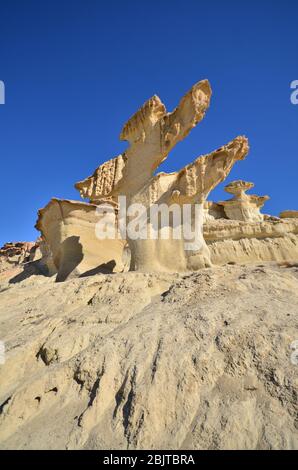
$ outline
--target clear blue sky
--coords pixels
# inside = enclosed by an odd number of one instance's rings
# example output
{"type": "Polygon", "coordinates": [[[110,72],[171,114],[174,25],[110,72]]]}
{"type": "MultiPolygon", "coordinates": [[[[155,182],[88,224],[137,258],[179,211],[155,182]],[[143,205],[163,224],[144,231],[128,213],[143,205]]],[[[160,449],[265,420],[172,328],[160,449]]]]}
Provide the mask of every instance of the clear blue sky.
{"type": "MultiPolygon", "coordinates": [[[[255,194],[270,194],[271,200],[265,205],[265,212],[275,214],[284,209],[298,208],[297,190],[298,157],[297,146],[298,108],[290,103],[290,83],[298,77],[298,0],[261,0],[255,1],[209,0],[138,0],[50,0],[0,0],[0,79],[6,84],[6,104],[0,106],[1,212],[0,245],[10,240],[34,240],[38,234],[33,228],[38,208],[42,207],[53,197],[80,199],[72,184],[92,173],[99,164],[123,151],[127,147],[118,137],[124,122],[153,94],[158,94],[171,111],[183,95],[197,80],[209,78],[213,89],[212,105],[204,121],[172,152],[162,169],[166,171],[176,170],[200,155],[212,151],[238,135],[246,134],[250,138],[251,152],[247,159],[236,164],[227,181],[240,178],[255,182],[255,194]]],[[[209,197],[213,200],[226,199],[222,184],[209,197]]]]}

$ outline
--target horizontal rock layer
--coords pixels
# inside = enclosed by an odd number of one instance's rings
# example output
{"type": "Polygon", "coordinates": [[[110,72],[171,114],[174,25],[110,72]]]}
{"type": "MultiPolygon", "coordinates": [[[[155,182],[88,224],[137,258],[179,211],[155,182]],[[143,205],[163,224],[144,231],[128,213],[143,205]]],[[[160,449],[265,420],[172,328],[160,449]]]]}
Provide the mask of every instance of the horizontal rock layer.
{"type": "Polygon", "coordinates": [[[249,263],[265,261],[279,261],[298,262],[298,219],[274,221],[254,222],[246,222],[217,219],[219,220],[207,222],[204,227],[204,237],[211,253],[211,261],[216,265],[222,265],[230,262],[239,263],[249,263]]]}

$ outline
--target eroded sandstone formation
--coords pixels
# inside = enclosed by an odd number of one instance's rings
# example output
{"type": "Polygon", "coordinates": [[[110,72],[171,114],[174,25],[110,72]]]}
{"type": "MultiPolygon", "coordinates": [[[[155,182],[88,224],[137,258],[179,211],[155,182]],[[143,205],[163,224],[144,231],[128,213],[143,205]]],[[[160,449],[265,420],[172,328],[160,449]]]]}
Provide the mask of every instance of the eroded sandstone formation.
{"type": "MultiPolygon", "coordinates": [[[[207,155],[198,158],[177,173],[167,174],[162,173],[152,177],[144,187],[130,199],[134,203],[143,203],[149,211],[153,204],[165,204],[169,206],[176,203],[180,206],[184,204],[201,206],[202,212],[201,216],[203,225],[203,206],[210,191],[228,175],[235,162],[244,158],[248,152],[248,145],[246,137],[238,137],[227,145],[207,155]]],[[[158,240],[147,239],[143,240],[128,240],[132,259],[132,269],[140,271],[194,271],[203,267],[211,266],[210,252],[205,242],[203,235],[198,238],[196,246],[192,249],[185,249],[186,239],[182,238],[175,240],[172,234],[174,229],[173,224],[169,223],[170,237],[164,240],[159,232],[158,240]]],[[[198,227],[192,226],[191,230],[202,230],[202,224],[198,227]]]]}
{"type": "Polygon", "coordinates": [[[51,250],[46,241],[40,236],[35,242],[18,242],[6,243],[0,250],[0,281],[4,279],[10,279],[11,284],[12,283],[21,281],[34,274],[42,274],[48,276],[55,275],[57,271],[53,262],[51,250]]]}
{"type": "Polygon", "coordinates": [[[267,261],[275,261],[279,262],[288,261],[297,262],[298,258],[298,218],[289,220],[266,220],[262,222],[247,222],[234,220],[220,219],[214,220],[204,225],[204,237],[211,254],[211,260],[214,265],[223,265],[227,263],[236,263],[238,264],[267,261]]]}
{"type": "Polygon", "coordinates": [[[96,224],[100,218],[96,214],[97,205],[74,201],[53,198],[45,208],[39,211],[39,217],[36,227],[43,235],[48,242],[50,248],[53,255],[53,261],[57,271],[57,281],[63,281],[71,276],[85,276],[95,274],[99,272],[119,272],[124,271],[128,262],[125,258],[125,253],[124,248],[127,242],[119,239],[111,240],[101,240],[96,237],[96,224]]]}
{"type": "MultiPolygon", "coordinates": [[[[170,272],[195,271],[203,267],[230,262],[289,260],[297,257],[296,211],[286,211],[280,217],[294,219],[294,223],[283,223],[280,219],[262,215],[260,210],[269,197],[246,194],[254,185],[241,180],[230,183],[225,189],[234,196],[229,200],[217,203],[207,201],[210,192],[228,176],[234,164],[247,156],[249,150],[248,141],[245,137],[238,137],[212,153],[199,157],[179,171],[171,173],[155,173],[160,164],[167,158],[171,150],[203,119],[210,104],[211,88],[207,79],[195,84],[182,99],[174,112],[168,112],[158,96],[153,96],[129,119],[122,129],[120,139],[129,142],[129,147],[124,153],[100,165],[91,176],[75,184],[81,196],[90,202],[82,202],[54,199],[43,209],[39,211],[39,218],[36,226],[51,250],[55,267],[58,273],[57,280],[64,280],[70,276],[82,276],[99,272],[120,272],[130,270],[149,272],[155,271],[170,272]],[[156,205],[169,207],[191,205],[189,231],[195,233],[195,244],[185,237],[174,238],[179,223],[173,216],[162,222],[152,238],[152,211],[156,205]],[[126,206],[140,205],[144,208],[138,219],[143,223],[145,237],[136,239],[127,232],[119,239],[119,227],[123,220],[118,203],[120,195],[126,197],[126,206]],[[112,208],[112,213],[105,216],[108,230],[115,225],[117,236],[113,239],[98,238],[97,226],[104,214],[97,210],[98,206],[112,208]],[[197,226],[197,214],[201,222],[197,226]]],[[[125,224],[130,224],[135,214],[125,213],[125,224]]]]}
{"type": "Polygon", "coordinates": [[[92,203],[106,197],[114,198],[119,195],[134,196],[146,185],[158,167],[167,157],[169,153],[179,141],[183,140],[189,133],[204,117],[210,103],[211,95],[211,87],[206,79],[195,84],[182,99],[177,107],[172,113],[168,113],[165,106],[158,96],[153,96],[132,116],[124,126],[120,135],[120,140],[128,141],[130,145],[125,153],[99,166],[92,176],[80,182],[75,185],[83,197],[88,197],[92,203]]]}
{"type": "Polygon", "coordinates": [[[225,191],[233,195],[232,199],[218,203],[223,206],[227,217],[232,220],[236,220],[252,222],[260,222],[264,220],[264,215],[259,212],[269,198],[269,196],[248,195],[246,192],[254,187],[254,183],[238,180],[230,183],[225,187],[225,191]]]}
{"type": "Polygon", "coordinates": [[[298,211],[296,210],[287,210],[280,213],[280,218],[286,219],[287,218],[296,218],[297,220],[298,216],[298,211]]]}
{"type": "Polygon", "coordinates": [[[8,263],[12,265],[20,264],[26,261],[30,261],[33,258],[36,247],[35,242],[11,242],[5,244],[0,250],[0,258],[2,263],[8,263]]]}
{"type": "MultiPolygon", "coordinates": [[[[184,139],[188,134],[203,118],[210,103],[211,89],[208,80],[203,80],[192,87],[173,112],[168,113],[165,106],[157,96],[152,97],[129,120],[124,126],[120,136],[121,140],[127,140],[130,145],[125,153],[99,166],[92,176],[75,185],[82,197],[89,199],[89,205],[81,205],[82,215],[88,213],[89,223],[84,229],[85,239],[82,234],[81,225],[74,217],[76,202],[60,201],[59,207],[74,205],[60,220],[61,211],[53,209],[54,201],[40,212],[37,227],[48,241],[54,253],[54,261],[58,270],[70,274],[88,272],[85,265],[91,270],[106,265],[113,271],[117,271],[122,259],[124,244],[116,240],[95,240],[96,210],[92,208],[92,204],[112,204],[117,207],[117,196],[125,196],[128,204],[143,204],[147,211],[146,228],[150,229],[150,208],[155,204],[179,204],[199,204],[203,206],[210,191],[226,177],[237,160],[242,160],[248,154],[248,143],[246,138],[238,137],[225,146],[208,155],[202,156],[178,172],[169,174],[162,173],[155,175],[155,171],[178,142],[184,139]],[[71,251],[63,249],[67,239],[76,239],[77,244],[72,243],[71,251]],[[84,249],[92,245],[95,249],[84,249]],[[62,222],[63,231],[59,228],[62,222]]],[[[197,247],[191,250],[185,250],[185,239],[181,236],[179,240],[172,239],[173,228],[169,219],[168,229],[170,234],[169,239],[164,240],[159,235],[157,239],[135,240],[128,236],[127,240],[131,256],[130,269],[142,271],[180,271],[195,270],[211,264],[209,250],[201,233],[198,238],[197,247]]],[[[62,275],[63,280],[68,276],[62,275]]]]}

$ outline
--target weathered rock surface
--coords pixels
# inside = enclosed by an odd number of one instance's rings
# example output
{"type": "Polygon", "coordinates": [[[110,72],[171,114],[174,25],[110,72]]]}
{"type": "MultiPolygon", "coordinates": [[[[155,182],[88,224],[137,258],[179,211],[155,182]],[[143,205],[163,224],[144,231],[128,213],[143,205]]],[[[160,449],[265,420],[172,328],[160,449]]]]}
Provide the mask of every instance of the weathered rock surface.
{"type": "Polygon", "coordinates": [[[221,219],[208,221],[204,226],[204,237],[210,251],[212,263],[216,265],[222,265],[229,262],[242,263],[251,263],[264,261],[291,262],[298,262],[298,219],[284,220],[279,219],[275,220],[268,220],[261,222],[247,222],[221,219]]]}
{"type": "Polygon", "coordinates": [[[283,268],[273,264],[260,266],[230,266],[208,269],[186,275],[137,273],[101,275],[55,283],[53,278],[33,276],[15,285],[0,284],[0,321],[1,337],[6,347],[6,363],[0,367],[0,448],[5,449],[142,449],[298,449],[297,366],[292,358],[291,344],[297,339],[298,275],[297,267],[283,268]]]}
{"type": "Polygon", "coordinates": [[[259,212],[269,198],[269,196],[261,196],[246,194],[246,191],[254,187],[254,183],[246,182],[242,180],[230,182],[225,188],[225,191],[233,195],[234,198],[218,203],[223,206],[227,217],[232,220],[236,220],[252,222],[260,221],[260,222],[264,220],[264,215],[259,212]]]}
{"type": "Polygon", "coordinates": [[[88,197],[90,202],[97,201],[104,197],[116,198],[119,194],[129,197],[135,194],[143,188],[153,176],[155,171],[165,159],[178,142],[184,139],[189,133],[204,117],[209,106],[212,92],[208,80],[202,80],[194,85],[182,99],[174,112],[168,113],[165,106],[157,95],[149,99],[128,121],[124,126],[119,139],[127,141],[131,144],[125,153],[99,166],[92,176],[80,182],[75,185],[83,197],[88,197]]]}
{"type": "Polygon", "coordinates": [[[296,210],[288,210],[286,211],[282,211],[284,212],[280,213],[280,218],[294,218],[298,219],[298,211],[296,210]]]}
{"type": "MultiPolygon", "coordinates": [[[[148,100],[124,126],[120,138],[129,141],[130,146],[125,153],[99,166],[92,176],[75,185],[82,197],[88,197],[91,203],[99,203],[104,198],[116,202],[118,196],[126,196],[128,204],[142,204],[146,209],[146,231],[150,230],[150,208],[156,204],[180,204],[204,204],[210,192],[215,187],[227,177],[236,161],[243,160],[249,152],[248,140],[244,137],[238,137],[226,145],[207,155],[201,156],[178,172],[169,174],[161,173],[154,175],[155,171],[178,142],[184,139],[189,133],[203,118],[210,103],[211,95],[211,87],[206,79],[194,85],[182,99],[177,107],[172,113],[168,113],[160,98],[155,96],[148,100]]],[[[182,237],[178,240],[173,237],[173,224],[169,221],[167,226],[159,227],[157,240],[149,236],[144,240],[126,236],[131,255],[131,270],[143,272],[178,272],[198,270],[211,264],[209,251],[202,235],[196,249],[185,250],[186,240],[182,237]],[[169,235],[167,240],[162,239],[161,232],[167,228],[169,235]]]]}
{"type": "Polygon", "coordinates": [[[8,267],[19,265],[27,261],[31,261],[33,259],[36,247],[35,242],[11,242],[5,244],[0,250],[0,272],[8,267]]]}
{"type": "Polygon", "coordinates": [[[129,268],[129,259],[125,260],[125,255],[124,248],[127,242],[119,239],[111,240],[102,240],[97,237],[96,226],[101,216],[96,213],[97,205],[74,201],[53,198],[47,206],[39,211],[39,218],[36,227],[42,234],[51,249],[54,264],[57,270],[57,281],[64,281],[67,277],[81,276],[93,274],[100,272],[121,272],[129,268]]]}
{"type": "Polygon", "coordinates": [[[212,201],[205,201],[204,206],[204,222],[205,224],[216,219],[225,219],[227,218],[223,208],[224,207],[212,201]]]}
{"type": "MultiPolygon", "coordinates": [[[[161,205],[165,203],[168,207],[177,203],[180,207],[184,204],[201,206],[202,211],[200,226],[196,228],[197,233],[203,226],[203,206],[211,190],[226,178],[235,163],[245,158],[249,150],[247,138],[243,137],[238,137],[223,147],[210,154],[198,157],[195,161],[176,173],[167,174],[163,173],[153,176],[143,188],[130,199],[132,203],[141,203],[147,208],[148,212],[147,224],[150,225],[150,207],[155,204],[161,205]]],[[[211,266],[210,252],[202,235],[198,241],[198,248],[191,250],[185,250],[186,240],[182,237],[176,241],[173,236],[174,222],[169,221],[168,228],[171,236],[167,239],[163,239],[161,235],[161,228],[157,240],[149,238],[145,240],[139,240],[127,239],[131,253],[131,270],[150,272],[154,271],[161,272],[176,272],[195,271],[203,267],[211,266]]],[[[194,224],[194,219],[190,222],[194,224]]]]}
{"type": "Polygon", "coordinates": [[[18,282],[27,278],[34,274],[42,274],[46,276],[52,276],[57,272],[52,259],[52,254],[46,242],[40,237],[34,242],[22,242],[6,243],[0,250],[0,282],[9,279],[11,283],[18,282]]]}
{"type": "Polygon", "coordinates": [[[129,270],[143,272],[179,272],[194,271],[216,264],[220,265],[229,262],[282,261],[295,262],[297,258],[297,233],[296,229],[297,211],[286,211],[281,214],[282,219],[294,219],[293,224],[282,224],[280,219],[262,214],[260,210],[269,197],[246,194],[255,184],[240,180],[229,183],[224,189],[234,197],[226,201],[215,203],[207,202],[208,194],[228,176],[235,163],[244,159],[249,151],[248,139],[241,135],[212,153],[201,156],[177,172],[155,174],[156,169],[168,156],[171,150],[203,119],[210,104],[212,91],[208,80],[202,80],[194,85],[186,94],[173,112],[168,112],[158,96],[151,97],[124,125],[119,139],[129,141],[129,147],[124,153],[100,165],[91,176],[75,184],[82,198],[89,199],[89,203],[54,199],[43,209],[39,211],[39,217],[36,227],[40,230],[52,253],[58,281],[77,276],[100,272],[121,272],[129,270]],[[117,234],[123,219],[119,214],[119,196],[126,197],[126,208],[142,206],[142,213],[135,208],[133,213],[124,212],[125,225],[135,221],[137,212],[139,224],[143,226],[141,237],[130,235],[129,231],[108,239],[98,236],[99,215],[96,207],[109,204],[115,214],[108,216],[107,231],[115,226],[117,234]],[[157,207],[164,211],[160,216],[161,222],[157,228],[152,221],[152,211],[157,207]],[[191,214],[185,222],[183,209],[187,205],[192,205],[191,214]],[[196,234],[193,241],[185,236],[185,232],[196,234]],[[180,219],[174,215],[174,206],[178,207],[180,219]],[[167,219],[165,217],[165,206],[168,212],[167,219]],[[177,235],[177,228],[183,236],[177,235]]]}

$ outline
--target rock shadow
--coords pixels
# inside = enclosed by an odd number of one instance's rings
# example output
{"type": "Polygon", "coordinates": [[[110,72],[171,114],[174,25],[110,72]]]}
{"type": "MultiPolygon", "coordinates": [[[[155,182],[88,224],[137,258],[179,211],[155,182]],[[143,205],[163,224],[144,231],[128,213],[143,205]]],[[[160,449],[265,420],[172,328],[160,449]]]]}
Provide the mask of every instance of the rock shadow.
{"type": "Polygon", "coordinates": [[[19,273],[15,276],[9,280],[9,284],[15,284],[21,282],[25,280],[33,275],[44,274],[40,272],[38,260],[33,262],[29,262],[23,265],[23,271],[19,273]]]}
{"type": "Polygon", "coordinates": [[[78,236],[71,236],[64,240],[61,244],[59,252],[59,258],[58,263],[59,267],[58,272],[56,278],[56,282],[62,282],[66,280],[72,273],[74,274],[76,268],[80,263],[83,259],[83,254],[82,245],[79,241],[80,237],[78,236]]]}
{"type": "Polygon", "coordinates": [[[79,276],[80,278],[85,277],[86,277],[98,274],[112,274],[116,264],[115,260],[111,260],[111,261],[102,264],[97,267],[87,271],[83,273],[79,276]]]}

